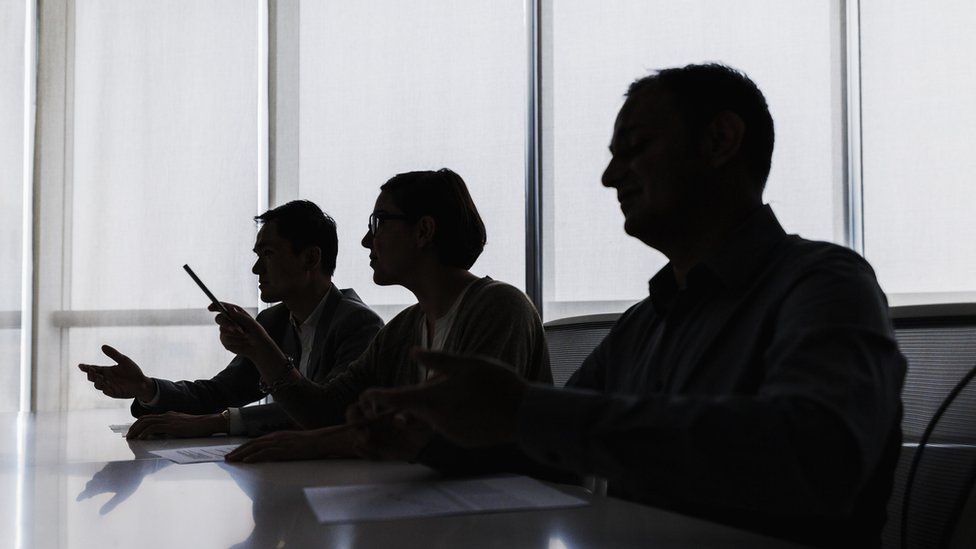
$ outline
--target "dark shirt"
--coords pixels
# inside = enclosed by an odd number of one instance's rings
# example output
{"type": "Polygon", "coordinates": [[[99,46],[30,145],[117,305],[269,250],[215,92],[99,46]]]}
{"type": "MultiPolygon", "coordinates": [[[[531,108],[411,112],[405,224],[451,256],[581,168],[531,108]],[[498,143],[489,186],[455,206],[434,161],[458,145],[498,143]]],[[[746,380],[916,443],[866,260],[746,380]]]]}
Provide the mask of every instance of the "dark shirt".
{"type": "Polygon", "coordinates": [[[566,470],[606,477],[614,494],[722,522],[823,546],[878,547],[900,443],[901,388],[906,366],[895,340],[885,299],[871,267],[860,256],[842,247],[786,234],[767,206],[754,212],[718,250],[688,273],[686,287],[680,290],[669,264],[649,282],[649,297],[629,309],[566,385],[573,390],[532,387],[520,411],[519,439],[522,449],[537,461],[566,470]]]}

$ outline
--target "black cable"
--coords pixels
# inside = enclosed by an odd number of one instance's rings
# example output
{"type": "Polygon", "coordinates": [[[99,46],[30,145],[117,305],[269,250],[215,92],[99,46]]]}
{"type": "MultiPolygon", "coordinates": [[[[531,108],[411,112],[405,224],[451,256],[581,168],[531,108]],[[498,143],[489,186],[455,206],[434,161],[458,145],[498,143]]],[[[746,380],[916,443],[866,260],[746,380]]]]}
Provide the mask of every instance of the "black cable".
{"type": "Polygon", "coordinates": [[[976,375],[976,364],[972,369],[961,379],[945,398],[927,425],[919,442],[908,473],[903,498],[901,514],[901,549],[907,549],[907,518],[913,482],[926,445],[939,420],[957,396],[976,375]]]}

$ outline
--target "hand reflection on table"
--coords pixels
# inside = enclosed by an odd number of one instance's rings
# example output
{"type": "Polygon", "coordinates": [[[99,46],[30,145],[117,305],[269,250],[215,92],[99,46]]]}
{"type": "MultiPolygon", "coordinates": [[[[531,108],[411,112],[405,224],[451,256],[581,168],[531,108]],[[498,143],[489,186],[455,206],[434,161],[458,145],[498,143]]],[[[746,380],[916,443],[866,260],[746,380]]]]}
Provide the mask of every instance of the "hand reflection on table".
{"type": "Polygon", "coordinates": [[[109,462],[87,482],[82,492],[78,494],[76,501],[82,501],[102,494],[111,493],[115,494],[100,508],[99,515],[106,515],[131,496],[138,488],[145,477],[171,465],[171,461],[160,459],[150,453],[153,445],[138,441],[127,441],[129,448],[133,452],[134,460],[109,462]]]}
{"type": "Polygon", "coordinates": [[[106,493],[114,493],[113,497],[101,508],[100,514],[105,515],[131,496],[138,488],[146,476],[168,467],[174,463],[151,453],[158,450],[169,450],[193,446],[221,445],[230,442],[238,442],[244,439],[231,439],[220,437],[192,440],[162,437],[142,440],[125,440],[133,456],[134,460],[109,462],[89,480],[82,492],[77,496],[76,501],[82,501],[106,493]]]}

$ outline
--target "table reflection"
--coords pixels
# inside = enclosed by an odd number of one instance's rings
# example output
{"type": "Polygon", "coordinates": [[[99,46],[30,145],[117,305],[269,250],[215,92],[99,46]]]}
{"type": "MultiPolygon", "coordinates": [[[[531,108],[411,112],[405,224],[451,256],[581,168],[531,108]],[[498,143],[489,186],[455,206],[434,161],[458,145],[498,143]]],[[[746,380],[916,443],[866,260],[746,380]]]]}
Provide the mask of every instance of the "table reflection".
{"type": "Polygon", "coordinates": [[[145,477],[173,465],[170,461],[160,459],[150,460],[140,460],[109,462],[89,480],[82,491],[75,499],[79,502],[106,493],[113,493],[112,497],[100,508],[99,514],[104,516],[109,513],[133,494],[139,487],[145,477]]]}

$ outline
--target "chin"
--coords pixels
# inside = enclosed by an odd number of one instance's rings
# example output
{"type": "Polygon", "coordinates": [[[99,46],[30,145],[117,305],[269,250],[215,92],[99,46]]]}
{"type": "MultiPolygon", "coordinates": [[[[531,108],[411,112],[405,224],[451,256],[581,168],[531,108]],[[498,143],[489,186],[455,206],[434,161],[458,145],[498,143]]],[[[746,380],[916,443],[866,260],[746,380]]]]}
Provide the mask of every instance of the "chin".
{"type": "Polygon", "coordinates": [[[262,291],[260,293],[260,300],[265,303],[274,303],[282,301],[279,296],[272,294],[268,292],[262,291]]]}
{"type": "Polygon", "coordinates": [[[625,217],[623,229],[627,235],[631,236],[639,238],[640,231],[640,225],[638,221],[632,217],[625,217]]]}

